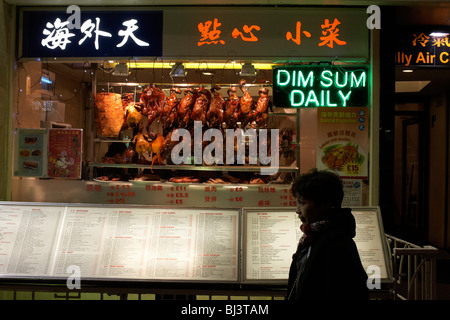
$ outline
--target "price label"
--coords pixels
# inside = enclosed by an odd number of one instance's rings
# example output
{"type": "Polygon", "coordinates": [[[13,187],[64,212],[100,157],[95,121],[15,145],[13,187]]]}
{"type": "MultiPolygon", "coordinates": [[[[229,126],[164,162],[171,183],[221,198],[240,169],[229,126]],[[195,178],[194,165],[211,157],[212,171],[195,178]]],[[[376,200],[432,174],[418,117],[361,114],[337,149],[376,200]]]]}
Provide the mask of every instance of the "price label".
{"type": "Polygon", "coordinates": [[[348,162],[343,165],[343,170],[346,175],[351,176],[358,176],[361,171],[361,167],[358,163],[354,162],[348,162]]]}

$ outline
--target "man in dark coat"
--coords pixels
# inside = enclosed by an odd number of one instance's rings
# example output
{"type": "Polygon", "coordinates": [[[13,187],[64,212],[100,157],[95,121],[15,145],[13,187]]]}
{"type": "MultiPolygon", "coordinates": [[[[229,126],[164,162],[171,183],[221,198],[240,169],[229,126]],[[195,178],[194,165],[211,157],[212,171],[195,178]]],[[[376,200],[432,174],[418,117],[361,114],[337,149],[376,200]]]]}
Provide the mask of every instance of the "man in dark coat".
{"type": "Polygon", "coordinates": [[[297,213],[302,222],[301,228],[303,235],[299,242],[297,250],[293,257],[290,269],[287,296],[288,300],[368,300],[367,275],[362,265],[356,245],[353,239],[356,233],[356,223],[350,209],[341,208],[343,197],[343,187],[339,176],[330,171],[319,171],[314,169],[308,173],[301,175],[295,180],[292,186],[292,193],[297,199],[297,213]]]}

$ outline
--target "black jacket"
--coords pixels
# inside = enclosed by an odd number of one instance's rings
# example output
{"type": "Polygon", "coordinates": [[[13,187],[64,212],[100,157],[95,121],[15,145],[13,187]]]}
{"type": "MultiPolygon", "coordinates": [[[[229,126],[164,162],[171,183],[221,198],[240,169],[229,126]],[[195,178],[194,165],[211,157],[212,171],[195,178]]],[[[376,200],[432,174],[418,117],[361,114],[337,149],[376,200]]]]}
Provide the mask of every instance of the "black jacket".
{"type": "Polygon", "coordinates": [[[349,209],[333,209],[327,214],[332,223],[330,229],[322,233],[309,246],[299,246],[291,264],[288,283],[287,296],[289,300],[368,300],[367,274],[362,265],[356,245],[353,239],[356,233],[356,227],[355,220],[349,209]]]}

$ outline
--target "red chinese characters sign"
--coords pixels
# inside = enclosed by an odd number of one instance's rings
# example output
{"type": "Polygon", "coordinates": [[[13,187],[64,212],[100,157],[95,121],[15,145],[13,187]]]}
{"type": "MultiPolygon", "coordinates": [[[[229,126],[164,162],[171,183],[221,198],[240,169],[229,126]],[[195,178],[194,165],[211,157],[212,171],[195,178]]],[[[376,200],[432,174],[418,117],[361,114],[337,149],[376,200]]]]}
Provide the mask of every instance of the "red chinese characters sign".
{"type": "Polygon", "coordinates": [[[352,57],[359,60],[368,59],[368,30],[366,26],[366,15],[364,10],[352,9],[341,10],[277,9],[237,9],[210,10],[201,8],[186,11],[177,9],[164,11],[164,57],[177,57],[200,56],[236,58],[255,57],[283,57],[296,56],[347,58],[352,57]]]}

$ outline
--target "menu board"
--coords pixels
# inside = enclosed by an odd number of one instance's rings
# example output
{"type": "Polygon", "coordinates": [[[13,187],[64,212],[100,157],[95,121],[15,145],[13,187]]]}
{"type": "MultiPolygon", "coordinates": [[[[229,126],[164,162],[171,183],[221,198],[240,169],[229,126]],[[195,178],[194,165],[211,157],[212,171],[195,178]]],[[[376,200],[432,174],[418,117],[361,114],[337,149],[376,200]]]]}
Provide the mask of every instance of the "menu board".
{"type": "MultiPolygon", "coordinates": [[[[291,261],[302,233],[299,227],[301,223],[293,210],[279,209],[269,209],[271,210],[249,209],[243,209],[244,231],[243,281],[263,283],[278,282],[283,283],[287,281],[291,261]]],[[[355,218],[357,227],[355,240],[364,269],[374,265],[380,267],[380,279],[387,279],[389,267],[384,233],[379,207],[358,207],[351,210],[355,218]]]]}
{"type": "Polygon", "coordinates": [[[49,265],[51,258],[54,244],[56,239],[58,226],[65,210],[65,207],[41,206],[22,206],[0,205],[0,275],[6,274],[39,276],[48,274],[49,265]]]}
{"type": "Polygon", "coordinates": [[[54,207],[34,205],[1,205],[2,213],[0,223],[0,234],[4,238],[0,243],[0,276],[32,276],[66,278],[71,274],[68,270],[73,266],[79,267],[83,279],[113,278],[120,279],[161,280],[184,280],[233,282],[238,281],[239,273],[239,210],[209,209],[186,209],[178,210],[163,208],[141,207],[83,206],[54,207]]]}
{"type": "Polygon", "coordinates": [[[290,262],[292,258],[292,254],[296,251],[297,244],[302,234],[300,227],[301,222],[295,214],[295,210],[285,210],[246,210],[244,214],[244,219],[246,220],[245,237],[245,264],[244,268],[245,272],[245,279],[259,280],[258,279],[284,280],[289,271],[290,262]]]}

